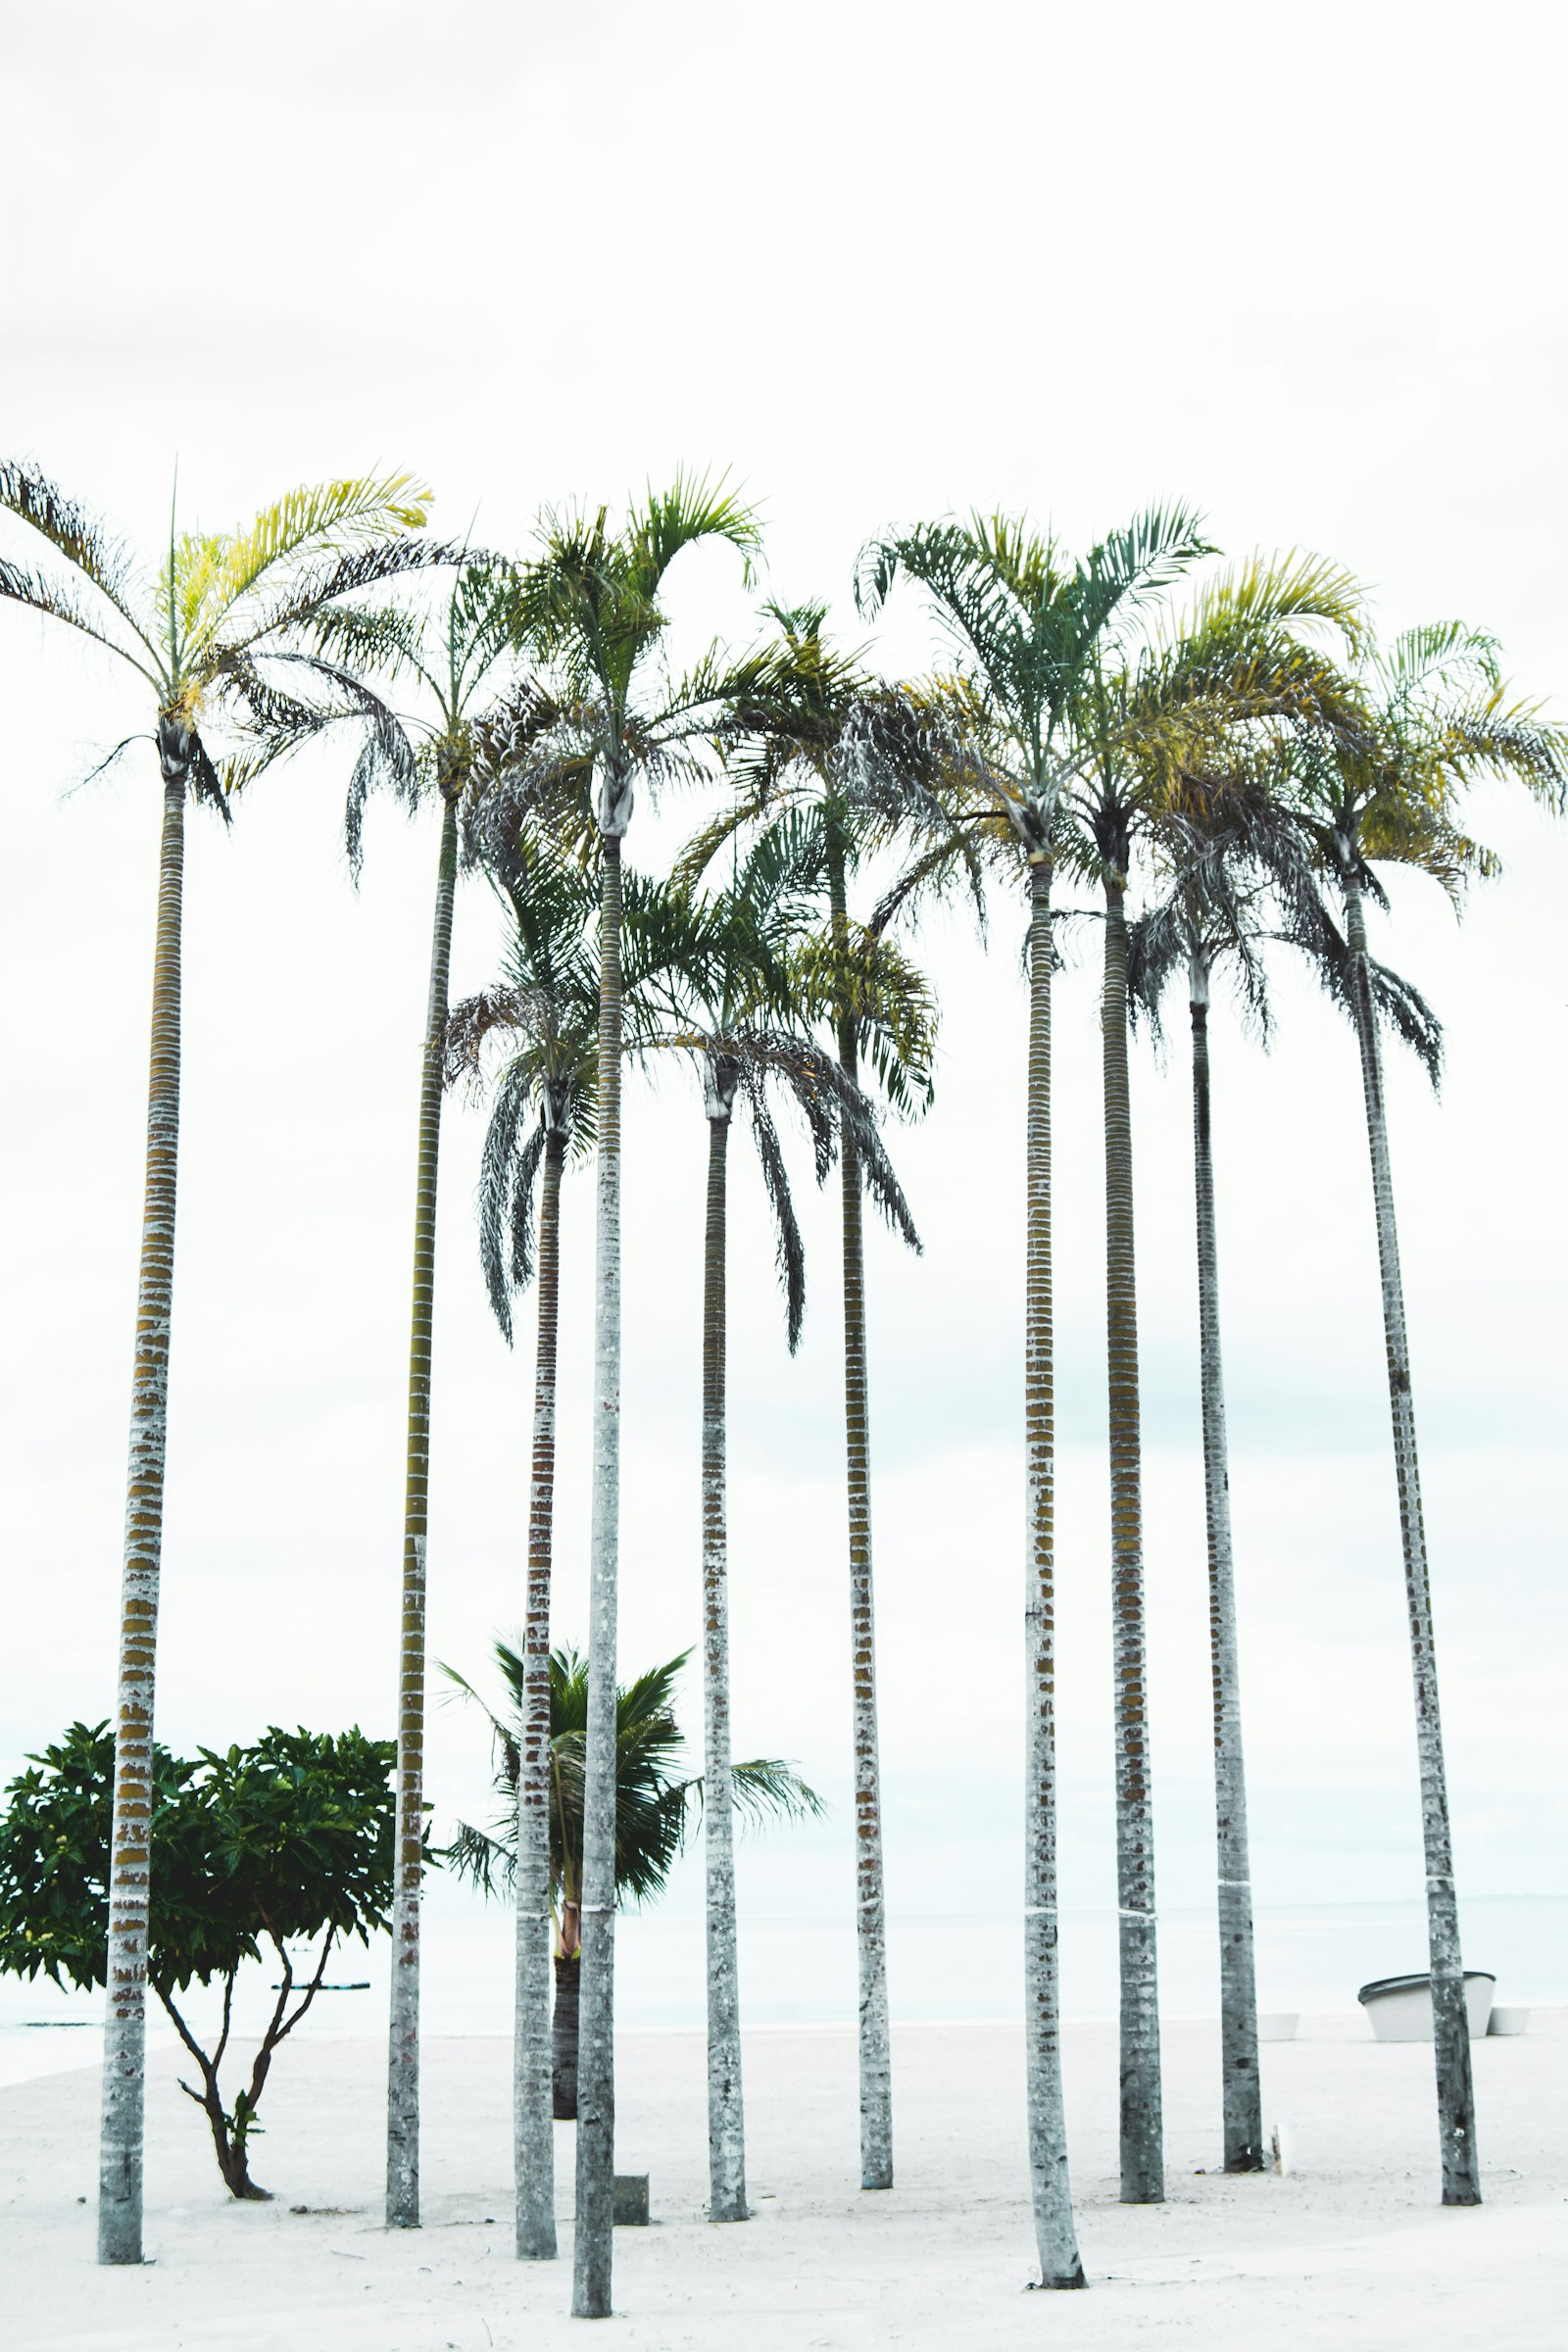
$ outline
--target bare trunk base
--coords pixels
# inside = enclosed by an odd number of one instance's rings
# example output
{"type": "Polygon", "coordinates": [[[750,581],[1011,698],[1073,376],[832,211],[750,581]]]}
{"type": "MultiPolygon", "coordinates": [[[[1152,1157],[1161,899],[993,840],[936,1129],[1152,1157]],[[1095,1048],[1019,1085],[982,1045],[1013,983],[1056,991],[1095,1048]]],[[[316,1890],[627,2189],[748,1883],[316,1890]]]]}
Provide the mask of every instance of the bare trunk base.
{"type": "Polygon", "coordinates": [[[232,2142],[220,2117],[215,2117],[208,2111],[220,2170],[231,2196],[239,2201],[272,2201],[272,2194],[252,2180],[248,2171],[248,2157],[245,2144],[232,2142]]]}
{"type": "Polygon", "coordinates": [[[575,2121],[577,2117],[577,2088],[580,1976],[580,1956],[565,1957],[558,1954],[554,1959],[555,1996],[553,2019],[553,2114],[556,2121],[575,2121]]]}
{"type": "Polygon", "coordinates": [[[1256,2031],[1256,1999],[1250,1888],[1236,1884],[1220,1887],[1222,2099],[1225,2174],[1254,2173],[1264,2170],[1260,2082],[1256,2031]]]}
{"type": "Polygon", "coordinates": [[[1154,1919],[1152,1913],[1133,1913],[1124,1905],[1120,1921],[1121,2021],[1120,2045],[1120,2202],[1128,2204],[1156,2204],[1164,2200],[1161,2077],[1157,1997],[1154,1919]]]}

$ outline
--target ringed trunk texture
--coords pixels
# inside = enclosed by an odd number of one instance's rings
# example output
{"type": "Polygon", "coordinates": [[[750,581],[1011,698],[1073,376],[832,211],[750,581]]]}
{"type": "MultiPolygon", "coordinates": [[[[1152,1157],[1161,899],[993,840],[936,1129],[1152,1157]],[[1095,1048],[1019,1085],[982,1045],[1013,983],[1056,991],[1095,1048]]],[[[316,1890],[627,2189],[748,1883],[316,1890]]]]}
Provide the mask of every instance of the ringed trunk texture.
{"type": "MultiPolygon", "coordinates": [[[[841,1130],[845,1396],[853,1697],[861,2185],[866,2191],[893,2187],[891,2071],[876,1684],[869,1451],[869,1421],[863,1256],[863,1189],[858,1151],[846,1123],[841,1130]]],[[[855,1022],[846,1016],[837,1027],[838,1059],[846,1079],[858,1083],[855,1022]]],[[[831,917],[837,932],[848,925],[841,857],[830,865],[831,917]]]]}
{"type": "Polygon", "coordinates": [[[550,1812],[550,1647],[560,1258],[560,1198],[566,1138],[559,1126],[551,1126],[545,1144],[538,1239],[538,1315],[525,1624],[523,1718],[518,1786],[514,2104],[516,2253],[520,2260],[544,2260],[558,2253],[554,2204],[554,2099],[551,2008],[550,1812]]]}
{"type": "Polygon", "coordinates": [[[602,836],[601,1002],[598,1064],[599,1145],[597,1158],[595,1339],[590,1582],[589,1673],[584,1788],[581,1940],[582,1972],[572,2315],[605,2318],[612,2311],[614,2095],[612,2035],[615,1893],[615,1776],[620,1368],[620,1284],[621,841],[618,833],[602,836]]]}
{"type": "Polygon", "coordinates": [[[557,1954],[554,1961],[555,1996],[553,2023],[553,2113],[555,2121],[576,2121],[577,2113],[580,1991],[580,1955],[557,1954]]]}
{"type": "Polygon", "coordinates": [[[1051,868],[1045,861],[1030,861],[1030,1010],[1027,1094],[1025,1392],[1026,1439],[1026,1579],[1025,1593],[1026,1740],[1024,1930],[1027,2117],[1032,2198],[1043,2287],[1071,2288],[1086,2285],[1074,2227],[1065,2133],[1059,2025],[1054,1696],[1054,1364],[1051,1162],[1051,985],[1054,956],[1050,912],[1051,868]]]}
{"type": "Polygon", "coordinates": [[[1120,2194],[1123,2202],[1158,2202],[1164,2196],[1152,1823],[1149,1750],[1142,1545],[1140,1403],[1127,1037],[1127,943],[1122,883],[1106,881],[1102,1015],[1106,1225],[1106,1292],[1116,1747],[1115,1767],[1120,1992],[1120,2194]]]}
{"type": "Polygon", "coordinates": [[[1352,876],[1345,887],[1356,1024],[1361,1059],[1377,1230],[1417,1729],[1444,2204],[1474,2205],[1481,2202],[1472,2074],[1439,1699],[1430,1584],[1424,1532],[1412,1394],[1377,1023],[1368,975],[1364,914],[1359,887],[1352,876]]]}
{"type": "Polygon", "coordinates": [[[423,1831],[426,1569],[431,1363],[439,1136],[457,859],[457,796],[445,795],[440,841],[425,1034],[422,1048],[418,1121],[399,1673],[396,1851],[393,1914],[387,2118],[386,2223],[389,2228],[416,2228],[419,2222],[419,2060],[420,1915],[423,1831]]]}
{"type": "Polygon", "coordinates": [[[1193,1095],[1201,1406],[1209,1590],[1221,1986],[1222,2105],[1224,2168],[1228,2174],[1263,2169],[1252,1913],[1228,1471],[1228,1448],[1221,1346],[1210,1105],[1207,959],[1196,953],[1192,964],[1193,1095]]]}
{"type": "MultiPolygon", "coordinates": [[[[734,1866],[727,1585],[726,1469],[726,1182],[731,1114],[727,1102],[718,1112],[710,1107],[705,1247],[702,1453],[702,1513],[706,1907],[710,2219],[714,2224],[747,2220],[734,1866]]],[[[710,1086],[710,1100],[720,1100],[720,1088],[710,1086]]]]}
{"type": "Polygon", "coordinates": [[[153,985],[144,1199],[133,1368],[122,1591],[101,2122],[97,2257],[106,2264],[138,2264],[142,2260],[145,2022],[156,1651],[167,1431],[167,1408],[175,1226],[181,1043],[181,933],[184,808],[190,753],[188,737],[166,722],[159,729],[164,790],[153,985]]]}

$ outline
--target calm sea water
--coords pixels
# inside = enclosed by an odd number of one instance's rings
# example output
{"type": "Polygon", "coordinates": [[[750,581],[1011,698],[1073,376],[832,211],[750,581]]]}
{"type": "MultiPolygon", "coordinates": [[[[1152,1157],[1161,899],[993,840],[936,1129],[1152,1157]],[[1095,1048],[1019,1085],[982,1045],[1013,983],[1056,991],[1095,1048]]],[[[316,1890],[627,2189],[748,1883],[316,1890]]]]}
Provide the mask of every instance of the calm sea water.
{"type": "MultiPolygon", "coordinates": [[[[1425,1967],[1425,1917],[1416,1902],[1260,1908],[1256,1921],[1259,1999],[1263,2009],[1350,2012],[1362,1982],[1425,1967]]],[[[904,1912],[889,1918],[890,1994],[895,2020],[1003,2019],[1021,2013],[1020,1931],[1017,1913],[904,1912]]],[[[856,1963],[852,1927],[843,1917],[761,1916],[741,1922],[743,2014],[751,2025],[851,2023],[856,2015],[856,1963]]],[[[505,2034],[511,2024],[511,1912],[474,1907],[445,1888],[428,1903],[425,1939],[424,2029],[430,2034],[505,2034]]],[[[701,2028],[705,1983],[702,1917],[684,1909],[623,1917],[617,1935],[617,2019],[626,2030],[701,2028]]],[[[1568,1897],[1479,1898],[1463,1908],[1465,1963],[1495,1973],[1499,2001],[1568,2003],[1568,1897]]],[[[61,1995],[52,1986],[0,1978],[0,2082],[93,2060],[98,2055],[102,1997],[61,1995]]],[[[1176,1909],[1160,1914],[1161,2007],[1173,2017],[1217,2011],[1217,1936],[1211,1912],[1176,1909]]],[[[1112,2015],[1116,1999],[1115,1915],[1108,1911],[1064,1912],[1061,1936],[1062,2009],[1068,2018],[1112,2015]]],[[[300,2031],[380,2033],[386,2016],[387,1946],[384,1937],[368,1953],[356,1944],[332,1962],[333,1984],[368,1980],[368,1988],[322,1995],[300,2031]]],[[[252,1969],[237,2000],[240,2024],[254,2023],[270,2003],[267,1971],[252,1969]]],[[[204,2021],[210,2001],[198,1991],[189,2003],[193,2021],[204,2021]]]]}

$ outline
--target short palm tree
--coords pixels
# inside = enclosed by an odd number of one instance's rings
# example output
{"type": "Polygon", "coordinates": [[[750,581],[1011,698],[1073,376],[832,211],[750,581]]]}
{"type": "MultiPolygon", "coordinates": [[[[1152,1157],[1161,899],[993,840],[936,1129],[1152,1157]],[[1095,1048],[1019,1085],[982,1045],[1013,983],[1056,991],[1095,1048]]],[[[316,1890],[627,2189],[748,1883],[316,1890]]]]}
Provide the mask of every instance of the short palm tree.
{"type": "MultiPolygon", "coordinates": [[[[862,1053],[895,1108],[925,1108],[930,1099],[936,1012],[930,986],[890,941],[850,918],[847,882],[877,835],[842,789],[834,762],[849,715],[874,687],[870,676],[824,638],[825,608],[774,605],[763,607],[777,630],[771,672],[739,714],[745,730],[731,763],[736,800],[693,844],[676,870],[695,879],[738,832],[788,826],[809,845],[811,870],[798,879],[824,900],[828,927],[797,966],[807,997],[820,998],[845,1080],[858,1087],[862,1053]]],[[[842,1269],[855,1808],[861,2186],[890,2189],[894,2171],[881,1793],[878,1752],[862,1204],[865,1184],[853,1132],[841,1138],[842,1269]]]]}
{"type": "Polygon", "coordinates": [[[368,722],[365,773],[397,759],[397,732],[383,704],[335,662],[311,655],[304,639],[312,619],[356,593],[447,553],[402,534],[424,524],[429,495],[407,474],[347,478],[292,491],[234,532],[171,534],[167,556],[144,567],[96,517],[31,465],[0,462],[0,506],[43,539],[71,569],[65,575],[0,558],[0,597],[63,622],[111,652],[136,673],[149,700],[163,791],[145,1185],[134,1358],[121,1629],[98,2253],[105,2263],[141,2262],[146,1937],[156,1637],[161,1563],[180,1091],[181,934],[185,803],[193,795],[226,818],[233,795],[270,761],[349,708],[368,722]],[[233,731],[227,757],[219,738],[225,721],[233,731]],[[312,703],[293,690],[296,680],[317,691],[312,703]]]}
{"type": "Polygon", "coordinates": [[[878,1200],[910,1240],[913,1227],[863,1097],[809,1032],[815,1000],[796,990],[794,949],[810,905],[796,887],[800,868],[817,847],[809,830],[781,824],[761,835],[715,897],[667,903],[672,935],[662,958],[669,1026],[649,1047],[669,1046],[690,1054],[700,1075],[709,1138],[706,1206],[702,1424],[702,1512],[710,2220],[725,2222],[747,2219],[733,1851],[728,1598],[726,1345],[728,1147],[737,1102],[745,1102],[773,1217],[790,1349],[798,1346],[805,1309],[805,1252],[767,1093],[774,1086],[795,1102],[810,1134],[818,1182],[825,1178],[841,1131],[878,1200]]]}
{"type": "MultiPolygon", "coordinates": [[[[441,807],[425,1025],[421,1051],[416,1148],[413,1287],[408,1393],[398,1689],[398,1837],[389,2032],[386,2211],[388,2227],[416,2228],[419,2218],[419,2050],[420,1909],[423,1861],[428,1493],[438,1165],[461,805],[471,781],[475,737],[503,676],[515,664],[519,635],[519,591],[510,566],[494,558],[470,558],[462,564],[441,607],[425,613],[396,609],[330,611],[316,625],[318,643],[337,660],[417,685],[423,708],[404,717],[419,747],[391,780],[407,805],[434,795],[441,807]]],[[[358,868],[368,777],[356,770],[347,807],[346,830],[351,865],[358,868]]]]}
{"type": "MultiPolygon", "coordinates": [[[[861,555],[857,588],[862,612],[876,612],[902,571],[926,592],[954,646],[957,676],[940,698],[893,697],[867,707],[847,764],[858,793],[902,810],[918,851],[904,882],[905,895],[959,879],[979,890],[989,867],[1025,886],[1028,901],[1030,1012],[1027,1089],[1025,1349],[1027,1561],[1026,1586],[1025,1996],[1030,2172],[1043,2285],[1083,2285],[1068,2179],[1059,2051],[1054,1731],[1054,1556],[1050,1073],[1053,877],[1060,857],[1073,851],[1065,798],[1097,748],[1080,732],[1087,690],[1097,671],[1114,662],[1119,638],[1145,607],[1209,549],[1192,510],[1151,508],[1074,563],[1055,541],[1003,515],[941,520],[872,542],[861,555]],[[932,741],[949,738],[938,789],[920,780],[932,741]]],[[[1157,2192],[1158,2121],[1147,2074],[1128,2082],[1124,2060],[1124,2101],[1135,2098],[1139,2127],[1132,2167],[1123,2128],[1123,2194],[1157,2192]]],[[[1135,2051],[1148,2048],[1147,2020],[1133,2018],[1135,2051]]]]}
{"type": "Polygon", "coordinates": [[[536,556],[523,574],[525,619],[550,680],[518,692],[484,734],[481,760],[490,836],[541,822],[597,858],[601,897],[594,1380],[589,1654],[593,1671],[585,1805],[583,1933],[585,1983],[572,2309],[577,2317],[606,2317],[612,2309],[613,2184],[613,1697],[617,1611],[620,1328],[621,851],[637,782],[705,773],[704,748],[731,702],[755,679],[756,663],[733,663],[714,646],[687,676],[674,679],[661,658],[667,617],[661,601],[668,568],[685,549],[708,538],[728,541],[749,568],[760,546],[756,516],[724,486],[680,477],[666,494],[646,496],[614,531],[605,510],[545,516],[536,556]]]}
{"type": "MultiPolygon", "coordinates": [[[[555,2118],[572,2121],[577,2113],[584,1794],[589,1679],[588,1662],[567,1645],[549,1653],[547,1770],[549,1857],[546,1900],[554,1929],[556,1991],[551,2048],[555,2118]]],[[[706,1797],[704,1779],[678,1776],[684,1739],[674,1716],[674,1685],[690,1653],[684,1652],[616,1690],[616,1889],[640,1905],[658,1899],[706,1797]]],[[[508,1696],[503,1716],[486,1709],[495,1737],[495,1789],[503,1807],[491,1832],[463,1823],[443,1858],[487,1892],[514,1886],[521,1901],[517,1857],[518,1787],[527,1733],[527,1666],[515,1646],[498,1640],[494,1651],[508,1696]]],[[[754,1759],[731,1766],[734,1800],[752,1819],[794,1819],[822,1813],[821,1800],[790,1765],[779,1759],[754,1759]]],[[[444,1669],[466,1695],[485,1705],[464,1677],[444,1669]]]]}
{"type": "Polygon", "coordinates": [[[1329,988],[1352,1018],[1359,1049],[1374,1196],[1418,1738],[1444,2204],[1471,2205],[1481,2201],[1472,2079],[1407,1338],[1381,1061],[1380,1012],[1415,1041],[1423,1024],[1410,991],[1384,985],[1368,950],[1364,902],[1385,902],[1375,868],[1385,861],[1428,873],[1458,903],[1468,879],[1496,871],[1496,858],[1462,829],[1465,787],[1484,776],[1511,776],[1558,811],[1568,803],[1568,731],[1544,719],[1538,705],[1510,701],[1494,640],[1457,622],[1410,629],[1386,648],[1369,647],[1354,681],[1360,704],[1335,727],[1297,736],[1280,782],[1311,832],[1321,866],[1342,907],[1343,933],[1326,916],[1307,927],[1302,940],[1329,988]]]}

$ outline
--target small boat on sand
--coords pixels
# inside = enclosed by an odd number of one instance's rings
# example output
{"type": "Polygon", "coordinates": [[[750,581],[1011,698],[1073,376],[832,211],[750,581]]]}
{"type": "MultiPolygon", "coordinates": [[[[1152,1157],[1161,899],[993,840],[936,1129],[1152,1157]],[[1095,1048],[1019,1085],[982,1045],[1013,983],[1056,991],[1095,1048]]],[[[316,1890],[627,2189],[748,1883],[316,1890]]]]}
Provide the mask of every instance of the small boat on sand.
{"type": "MultiPolygon", "coordinates": [[[[1383,2041],[1431,2041],[1434,2034],[1430,1980],[1427,1974],[1396,1976],[1368,1983],[1359,1989],[1357,1999],[1367,2012],[1376,2038],[1383,2041]]],[[[1482,2038],[1488,2034],[1495,1982],[1494,1974],[1466,1970],[1464,1984],[1470,2038],[1482,2038]]]]}

